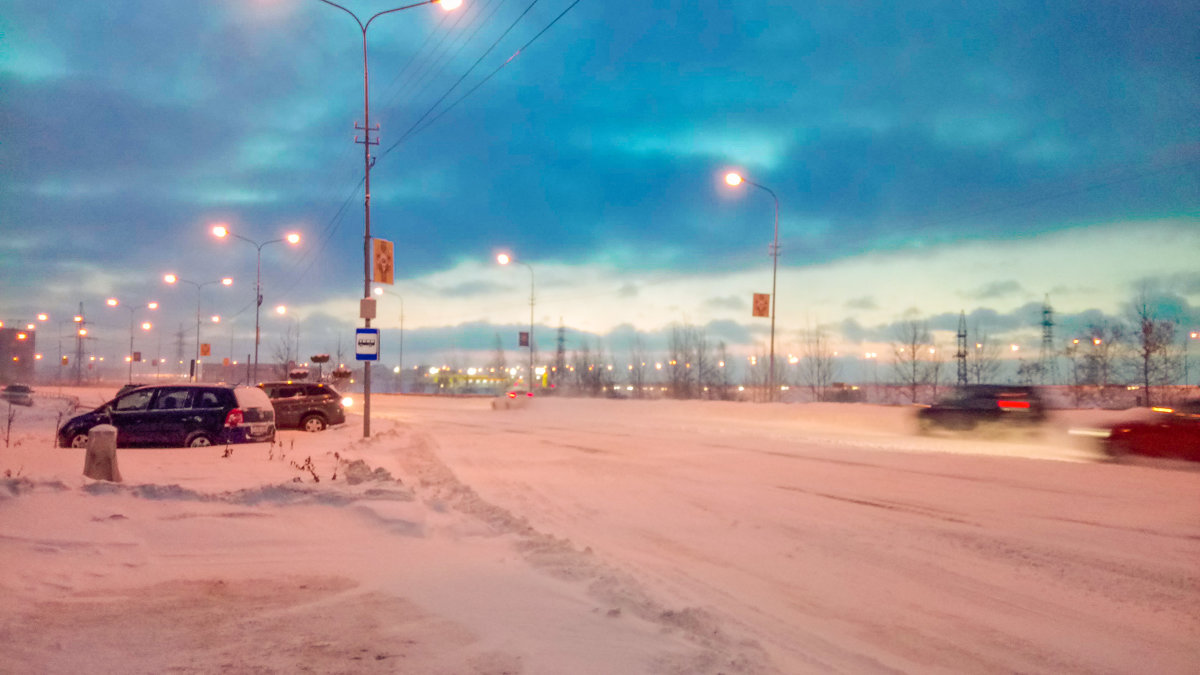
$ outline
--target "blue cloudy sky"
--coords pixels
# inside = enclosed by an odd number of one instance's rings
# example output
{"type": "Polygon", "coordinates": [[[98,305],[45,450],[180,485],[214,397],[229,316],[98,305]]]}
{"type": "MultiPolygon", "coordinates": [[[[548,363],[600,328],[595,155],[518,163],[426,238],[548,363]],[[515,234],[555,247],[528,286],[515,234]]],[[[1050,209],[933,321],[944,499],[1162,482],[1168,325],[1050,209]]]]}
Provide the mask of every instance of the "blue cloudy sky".
{"type": "MultiPolygon", "coordinates": [[[[1098,321],[1124,316],[1133,297],[1149,293],[1164,315],[1200,327],[1200,6],[1193,2],[796,2],[468,0],[454,13],[428,5],[380,17],[369,27],[371,122],[381,127],[372,178],[372,234],[396,242],[397,284],[388,290],[404,298],[406,361],[470,360],[493,353],[497,334],[515,352],[516,332],[529,318],[529,269],[494,264],[503,249],[535,270],[537,345],[550,351],[557,327],[620,356],[638,335],[653,349],[672,324],[691,323],[743,355],[764,349],[769,323],[750,316],[751,293],[770,291],[773,202],[765,190],[725,187],[722,174],[737,169],[779,197],[778,350],[798,352],[805,330],[823,326],[844,354],[886,350],[897,323],[916,317],[949,332],[964,311],[981,333],[1035,347],[1042,300],[1050,296],[1064,339],[1098,321]]],[[[129,314],[104,308],[105,297],[164,303],[155,321],[175,331],[195,320],[196,290],[164,286],[163,272],[202,282],[232,274],[233,288],[205,288],[203,311],[227,317],[213,342],[241,356],[252,350],[255,247],[210,236],[214,222],[259,242],[298,230],[303,244],[263,248],[264,309],[285,303],[299,325],[305,353],[348,348],[362,291],[363,157],[353,124],[363,122],[362,34],[350,16],[317,0],[116,0],[102,3],[1,0],[0,22],[0,318],[10,324],[47,312],[46,334],[83,304],[100,352],[124,355],[129,314]]],[[[396,344],[401,301],[384,294],[380,307],[385,353],[396,344]]],[[[264,314],[264,345],[277,339],[290,321],[264,314]]],[[[345,0],[362,17],[397,5],[373,0],[345,0]]]]}

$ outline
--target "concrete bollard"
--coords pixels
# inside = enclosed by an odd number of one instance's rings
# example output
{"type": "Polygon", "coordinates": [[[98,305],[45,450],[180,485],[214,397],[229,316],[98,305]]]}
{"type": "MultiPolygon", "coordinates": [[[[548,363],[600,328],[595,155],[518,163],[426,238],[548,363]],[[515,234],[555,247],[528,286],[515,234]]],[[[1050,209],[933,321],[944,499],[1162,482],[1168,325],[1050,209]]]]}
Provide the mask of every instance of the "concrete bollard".
{"type": "Polygon", "coordinates": [[[90,428],[88,435],[88,442],[83,473],[87,478],[116,482],[122,482],[117,463],[116,450],[117,428],[111,425],[103,424],[90,428]]]}

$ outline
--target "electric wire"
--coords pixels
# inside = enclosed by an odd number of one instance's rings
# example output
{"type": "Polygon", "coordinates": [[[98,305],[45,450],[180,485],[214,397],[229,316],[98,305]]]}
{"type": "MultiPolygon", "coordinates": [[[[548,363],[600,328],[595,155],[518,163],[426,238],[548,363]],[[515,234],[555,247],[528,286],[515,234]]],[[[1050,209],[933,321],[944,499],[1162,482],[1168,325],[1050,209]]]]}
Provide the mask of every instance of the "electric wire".
{"type": "Polygon", "coordinates": [[[532,38],[512,54],[509,58],[470,89],[440,112],[426,123],[418,128],[412,129],[395,144],[387,149],[389,151],[408,137],[426,129],[432,125],[439,119],[473,93],[521,54],[526,49],[546,32],[582,0],[575,0],[532,38]]]}
{"type": "MultiPolygon", "coordinates": [[[[384,157],[410,137],[425,118],[461,84],[499,43],[528,13],[536,5],[539,0],[533,0],[525,9],[477,59],[451,87],[437,99],[415,123],[393,144],[380,154],[380,158],[384,157]]],[[[577,4],[579,0],[572,5],[577,4]]],[[[472,91],[478,88],[474,87],[472,91]]]]}

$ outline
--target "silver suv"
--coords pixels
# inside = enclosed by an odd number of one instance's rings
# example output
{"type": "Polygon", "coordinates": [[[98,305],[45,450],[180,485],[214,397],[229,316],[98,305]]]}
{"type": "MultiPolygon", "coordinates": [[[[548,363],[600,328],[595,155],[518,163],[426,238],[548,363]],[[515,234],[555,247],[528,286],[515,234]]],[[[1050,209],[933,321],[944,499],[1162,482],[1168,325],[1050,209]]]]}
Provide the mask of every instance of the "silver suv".
{"type": "Polygon", "coordinates": [[[312,432],[322,431],[329,426],[345,423],[345,408],[342,396],[329,384],[289,381],[259,383],[259,388],[266,392],[274,408],[276,425],[281,428],[297,428],[312,432]]]}

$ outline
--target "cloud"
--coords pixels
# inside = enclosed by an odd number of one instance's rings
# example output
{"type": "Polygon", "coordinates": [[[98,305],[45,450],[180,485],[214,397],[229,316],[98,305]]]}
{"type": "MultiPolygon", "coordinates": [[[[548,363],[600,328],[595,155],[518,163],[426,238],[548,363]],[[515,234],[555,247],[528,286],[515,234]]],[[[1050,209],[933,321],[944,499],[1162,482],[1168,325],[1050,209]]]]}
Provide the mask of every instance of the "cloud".
{"type": "Polygon", "coordinates": [[[1020,283],[1014,280],[1005,280],[990,283],[967,292],[963,294],[965,298],[978,301],[988,300],[1005,297],[1012,295],[1021,294],[1025,292],[1020,283]]]}
{"type": "Polygon", "coordinates": [[[862,296],[848,300],[845,304],[846,308],[851,309],[874,310],[879,308],[874,298],[870,296],[862,296]]]}
{"type": "Polygon", "coordinates": [[[739,312],[743,312],[749,308],[749,304],[742,296],[725,296],[710,298],[704,302],[702,306],[707,309],[716,310],[725,310],[739,312]]]}

